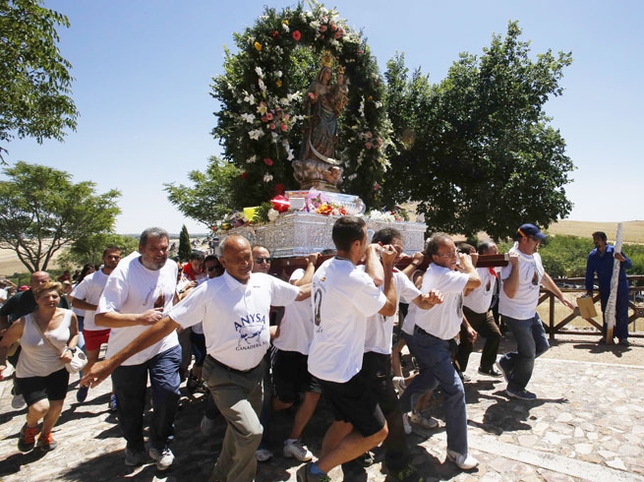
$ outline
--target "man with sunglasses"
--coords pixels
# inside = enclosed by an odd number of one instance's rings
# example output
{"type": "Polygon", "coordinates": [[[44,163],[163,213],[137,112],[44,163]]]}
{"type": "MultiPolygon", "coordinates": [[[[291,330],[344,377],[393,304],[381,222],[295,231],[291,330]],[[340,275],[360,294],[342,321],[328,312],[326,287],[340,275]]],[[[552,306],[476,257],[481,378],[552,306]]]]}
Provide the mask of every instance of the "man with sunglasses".
{"type": "Polygon", "coordinates": [[[252,247],[252,252],[254,263],[253,272],[260,272],[268,274],[270,270],[272,261],[271,256],[269,250],[265,247],[260,245],[256,245],[252,247]]]}
{"type": "Polygon", "coordinates": [[[536,311],[541,286],[550,291],[567,307],[574,310],[574,305],[564,297],[560,290],[544,269],[540,256],[537,252],[539,245],[546,237],[536,225],[527,223],[519,227],[514,237],[515,242],[509,253],[509,264],[501,269],[502,287],[499,300],[499,310],[503,321],[512,332],[517,342],[517,351],[508,353],[500,358],[497,365],[507,382],[506,394],[510,397],[525,400],[535,400],[537,396],[525,389],[533,372],[535,359],[550,348],[541,319],[536,311]]]}
{"type": "Polygon", "coordinates": [[[443,388],[447,438],[447,459],[453,461],[461,470],[470,470],[478,466],[479,461],[468,453],[467,420],[464,386],[452,362],[452,358],[456,351],[456,339],[459,335],[463,318],[463,291],[480,287],[481,281],[469,254],[457,252],[456,247],[452,239],[446,233],[436,233],[429,240],[425,254],[430,263],[423,278],[421,292],[426,293],[433,289],[440,291],[443,295],[443,303],[435,306],[430,310],[414,310],[416,324],[409,348],[420,364],[421,370],[403,393],[400,399],[403,414],[412,410],[412,395],[432,390],[439,385],[443,388]]]}

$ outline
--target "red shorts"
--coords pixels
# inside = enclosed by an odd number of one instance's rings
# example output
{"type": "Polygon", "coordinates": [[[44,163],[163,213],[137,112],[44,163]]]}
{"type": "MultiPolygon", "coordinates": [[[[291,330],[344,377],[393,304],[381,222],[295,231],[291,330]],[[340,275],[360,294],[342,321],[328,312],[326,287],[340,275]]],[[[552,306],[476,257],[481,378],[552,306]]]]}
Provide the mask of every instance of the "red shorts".
{"type": "Polygon", "coordinates": [[[92,351],[99,350],[102,344],[108,342],[109,335],[110,329],[105,330],[83,330],[83,335],[85,342],[85,350],[92,351]]]}

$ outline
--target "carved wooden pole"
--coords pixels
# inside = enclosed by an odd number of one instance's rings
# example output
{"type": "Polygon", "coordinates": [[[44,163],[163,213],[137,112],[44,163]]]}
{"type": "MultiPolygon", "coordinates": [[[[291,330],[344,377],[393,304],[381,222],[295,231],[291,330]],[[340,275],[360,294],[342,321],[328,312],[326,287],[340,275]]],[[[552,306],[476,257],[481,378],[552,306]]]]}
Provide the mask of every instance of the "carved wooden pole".
{"type": "MultiPolygon", "coordinates": [[[[614,260],[613,269],[610,286],[610,292],[605,311],[605,321],[607,325],[606,334],[606,344],[613,344],[613,333],[616,320],[616,304],[618,291],[619,275],[621,267],[621,263],[617,260],[614,260]]],[[[614,255],[622,251],[623,238],[622,231],[622,223],[618,223],[617,227],[616,240],[614,247],[614,255]]]]}

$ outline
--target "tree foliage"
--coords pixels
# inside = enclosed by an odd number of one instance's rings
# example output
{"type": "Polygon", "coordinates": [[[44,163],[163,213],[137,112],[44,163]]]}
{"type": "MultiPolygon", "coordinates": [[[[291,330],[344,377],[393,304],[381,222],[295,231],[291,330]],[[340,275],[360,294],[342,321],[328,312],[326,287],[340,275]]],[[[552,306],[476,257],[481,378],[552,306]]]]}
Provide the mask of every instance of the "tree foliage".
{"type": "Polygon", "coordinates": [[[14,167],[5,169],[5,174],[8,180],[0,182],[0,247],[14,251],[22,263],[32,272],[46,269],[54,254],[61,249],[89,236],[112,232],[116,216],[121,212],[115,201],[120,195],[119,191],[113,190],[98,195],[94,193],[95,183],[87,181],[73,184],[69,173],[45,166],[28,164],[20,161],[14,167]]]}
{"type": "Polygon", "coordinates": [[[223,158],[239,168],[240,174],[233,186],[233,204],[238,208],[259,205],[286,189],[297,189],[298,185],[293,178],[292,160],[296,159],[302,141],[303,99],[307,89],[319,70],[321,57],[328,51],[334,58],[334,70],[339,65],[345,68],[345,75],[349,84],[348,103],[339,120],[337,157],[344,162],[344,180],[342,191],[358,195],[372,208],[378,208],[377,187],[387,167],[385,151],[389,143],[389,126],[383,106],[385,90],[376,63],[360,33],[353,32],[336,13],[312,1],[312,10],[305,10],[301,4],[279,11],[268,7],[253,26],[234,36],[237,52],[226,51],[224,66],[225,73],[213,79],[212,95],[220,104],[213,133],[223,146],[223,158]]]}
{"type": "Polygon", "coordinates": [[[192,248],[189,234],[187,229],[184,224],[180,232],[179,241],[178,255],[180,260],[184,262],[188,260],[192,252],[192,248]]]}
{"type": "Polygon", "coordinates": [[[240,172],[233,164],[227,163],[214,156],[210,160],[205,172],[194,170],[189,172],[188,177],[193,183],[192,187],[181,184],[177,185],[173,183],[164,184],[164,188],[168,195],[168,199],[186,216],[204,224],[210,229],[238,206],[234,206],[232,193],[235,185],[239,178],[240,172]]]}
{"type": "Polygon", "coordinates": [[[469,235],[483,230],[496,237],[503,237],[513,232],[519,224],[530,221],[546,228],[552,222],[569,214],[573,204],[566,198],[564,186],[571,181],[567,175],[575,166],[565,153],[565,142],[559,131],[549,125],[550,119],[543,110],[547,99],[563,94],[559,82],[563,75],[563,69],[572,62],[571,54],[561,52],[556,56],[549,50],[531,61],[529,43],[519,39],[521,32],[516,22],[510,22],[505,38],[495,35],[481,57],[463,53],[450,69],[446,79],[430,88],[427,79],[416,72],[409,80],[403,57],[399,56],[390,62],[386,76],[388,80],[388,111],[397,138],[402,140],[397,153],[391,159],[392,168],[384,181],[384,194],[395,202],[417,201],[431,232],[438,230],[469,235]]]}
{"type": "Polygon", "coordinates": [[[83,237],[75,240],[60,256],[56,258],[56,265],[62,269],[72,269],[77,266],[81,266],[89,263],[99,266],[102,262],[102,255],[106,247],[110,245],[121,247],[121,256],[124,257],[138,249],[138,239],[131,236],[121,235],[114,233],[98,233],[83,237]]]}
{"type": "Polygon", "coordinates": [[[0,113],[0,160],[5,149],[2,145],[14,138],[34,137],[40,144],[46,138],[63,139],[65,129],[75,129],[78,112],[70,95],[72,78],[69,72],[71,64],[62,57],[58,48],[59,37],[56,30],[57,26],[70,27],[66,16],[41,6],[39,0],[0,0],[0,113]]]}

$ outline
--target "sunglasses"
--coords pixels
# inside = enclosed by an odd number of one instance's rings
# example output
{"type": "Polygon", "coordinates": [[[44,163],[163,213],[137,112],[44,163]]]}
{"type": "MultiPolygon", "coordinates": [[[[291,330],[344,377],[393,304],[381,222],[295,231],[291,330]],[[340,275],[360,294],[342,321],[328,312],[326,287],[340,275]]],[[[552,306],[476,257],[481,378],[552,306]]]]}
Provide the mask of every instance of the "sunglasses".
{"type": "Polygon", "coordinates": [[[255,258],[255,262],[259,264],[265,263],[270,264],[272,260],[270,257],[258,257],[260,258],[255,258]]]}

